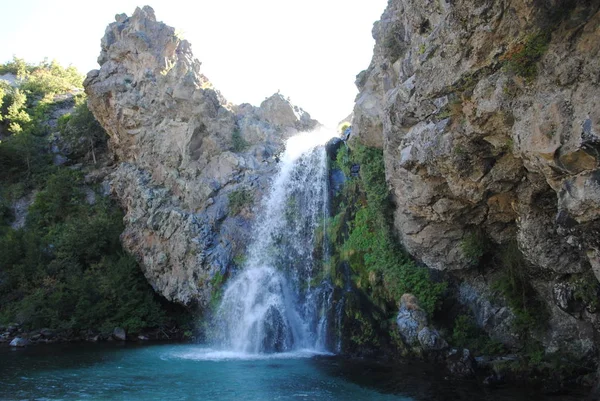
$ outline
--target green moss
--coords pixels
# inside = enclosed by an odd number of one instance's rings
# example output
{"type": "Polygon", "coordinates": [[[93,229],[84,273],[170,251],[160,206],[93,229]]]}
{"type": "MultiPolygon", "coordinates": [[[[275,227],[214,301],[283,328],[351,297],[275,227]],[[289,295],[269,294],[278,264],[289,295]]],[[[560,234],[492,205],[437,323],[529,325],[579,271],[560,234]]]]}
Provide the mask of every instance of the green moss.
{"type": "Polygon", "coordinates": [[[231,140],[232,138],[232,151],[237,153],[242,152],[248,148],[249,144],[242,136],[240,131],[239,129],[235,129],[232,133],[231,140]]]}
{"type": "Polygon", "coordinates": [[[253,195],[251,191],[247,189],[240,189],[231,192],[228,196],[229,202],[229,209],[232,214],[235,215],[239,214],[243,209],[252,205],[254,201],[253,195]]]}
{"type": "Polygon", "coordinates": [[[211,297],[210,305],[213,310],[217,308],[219,304],[223,294],[223,289],[227,279],[227,275],[216,271],[212,278],[210,279],[211,297]]]}
{"type": "Polygon", "coordinates": [[[537,75],[538,70],[537,63],[547,51],[551,37],[550,31],[542,31],[527,37],[520,43],[503,55],[502,59],[505,63],[506,68],[529,81],[533,80],[537,75]]]}

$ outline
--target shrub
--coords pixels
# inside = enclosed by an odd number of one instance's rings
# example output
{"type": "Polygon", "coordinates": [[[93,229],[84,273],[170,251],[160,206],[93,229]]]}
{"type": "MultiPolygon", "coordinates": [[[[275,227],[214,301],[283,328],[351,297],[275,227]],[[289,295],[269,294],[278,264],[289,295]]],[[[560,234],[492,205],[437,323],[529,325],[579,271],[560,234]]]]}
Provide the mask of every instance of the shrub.
{"type": "Polygon", "coordinates": [[[462,253],[466,259],[468,264],[473,267],[479,265],[481,259],[486,252],[488,246],[487,241],[483,233],[478,231],[466,234],[461,242],[460,246],[462,253]]]}
{"type": "Polygon", "coordinates": [[[544,327],[548,318],[548,312],[543,301],[540,300],[531,285],[527,275],[528,264],[518,247],[516,241],[513,241],[500,248],[495,263],[502,269],[502,273],[501,277],[492,283],[492,288],[500,293],[506,300],[509,306],[514,313],[516,317],[513,323],[514,329],[526,338],[531,330],[539,329],[544,327]]]}
{"type": "Polygon", "coordinates": [[[252,192],[247,189],[240,189],[231,192],[228,196],[229,202],[229,209],[232,215],[236,215],[240,213],[245,207],[251,206],[254,200],[252,192]]]}
{"type": "Polygon", "coordinates": [[[345,133],[347,129],[351,127],[351,123],[349,122],[344,122],[338,127],[338,131],[340,134],[344,134],[345,133]]]}
{"type": "Polygon", "coordinates": [[[476,355],[495,355],[505,353],[506,350],[502,344],[493,340],[480,328],[476,324],[474,320],[470,315],[458,315],[454,322],[451,340],[452,345],[459,347],[468,348],[476,355]]]}
{"type": "Polygon", "coordinates": [[[26,329],[46,327],[65,329],[95,329],[110,330],[117,325],[131,331],[163,324],[167,320],[163,309],[133,258],[123,252],[118,238],[123,229],[122,214],[113,202],[101,198],[95,205],[87,205],[78,186],[81,181],[81,174],[65,169],[61,169],[50,176],[46,186],[37,195],[24,228],[19,230],[10,229],[0,233],[0,264],[2,268],[0,284],[0,302],[3,306],[0,316],[2,322],[20,321],[26,329]]]}
{"type": "Polygon", "coordinates": [[[237,129],[232,132],[232,150],[237,153],[237,152],[241,152],[245,150],[249,145],[247,141],[243,138],[239,129],[237,129]]]}
{"type": "Polygon", "coordinates": [[[7,108],[6,114],[3,118],[3,120],[7,120],[8,124],[8,131],[15,134],[22,132],[25,125],[31,122],[31,118],[25,109],[27,98],[24,92],[19,89],[15,89],[7,96],[4,97],[9,99],[10,104],[7,108]]]}
{"type": "Polygon", "coordinates": [[[354,144],[352,153],[344,145],[338,152],[336,163],[344,170],[349,171],[350,165],[360,164],[360,174],[358,179],[352,179],[346,183],[343,191],[346,202],[338,200],[338,213],[329,221],[328,228],[329,237],[332,242],[332,254],[339,252],[344,260],[349,262],[355,276],[355,285],[369,293],[372,299],[378,304],[389,302],[395,306],[403,293],[412,293],[417,296],[423,309],[432,314],[436,308],[446,287],[445,282],[434,282],[431,278],[429,270],[416,264],[401,248],[390,223],[393,206],[390,200],[388,187],[386,182],[382,150],[354,144]]]}
{"type": "Polygon", "coordinates": [[[44,61],[35,67],[31,68],[29,72],[25,74],[21,88],[30,92],[35,96],[42,97],[59,93],[64,93],[72,90],[76,88],[82,88],[83,82],[83,76],[79,73],[75,67],[71,66],[64,68],[55,60],[51,62],[44,61]]]}
{"type": "Polygon", "coordinates": [[[96,149],[106,144],[108,137],[105,131],[88,108],[85,96],[76,97],[75,104],[75,109],[73,113],[68,115],[64,115],[59,118],[58,127],[64,140],[69,144],[75,157],[90,155],[95,165],[96,161],[96,149]]]}

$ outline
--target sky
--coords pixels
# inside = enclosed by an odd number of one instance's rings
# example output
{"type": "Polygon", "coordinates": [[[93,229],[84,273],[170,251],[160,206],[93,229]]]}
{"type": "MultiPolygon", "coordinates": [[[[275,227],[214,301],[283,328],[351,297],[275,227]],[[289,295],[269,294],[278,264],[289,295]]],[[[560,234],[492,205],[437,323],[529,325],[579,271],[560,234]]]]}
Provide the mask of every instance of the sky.
{"type": "Polygon", "coordinates": [[[333,128],[351,112],[357,91],[354,83],[356,75],[369,66],[374,43],[371,33],[373,23],[378,20],[384,10],[387,0],[198,0],[194,1],[166,0],[154,0],[143,3],[126,0],[105,0],[98,2],[75,0],[2,0],[2,21],[0,28],[0,62],[8,61],[15,55],[35,64],[45,58],[58,60],[64,66],[72,64],[84,73],[98,67],[97,60],[100,50],[100,40],[108,24],[114,21],[115,14],[125,13],[130,16],[137,6],[149,5],[154,8],[157,19],[173,27],[191,42],[194,56],[202,62],[201,70],[229,101],[238,104],[246,102],[257,105],[278,90],[323,123],[333,128]]]}

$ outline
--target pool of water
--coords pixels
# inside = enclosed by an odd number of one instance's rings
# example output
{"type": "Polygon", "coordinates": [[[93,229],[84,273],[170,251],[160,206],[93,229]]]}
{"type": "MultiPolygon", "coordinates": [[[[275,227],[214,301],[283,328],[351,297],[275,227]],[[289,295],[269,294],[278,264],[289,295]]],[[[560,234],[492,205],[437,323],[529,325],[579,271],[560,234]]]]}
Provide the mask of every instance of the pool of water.
{"type": "MultiPolygon", "coordinates": [[[[209,401],[232,400],[373,400],[437,401],[454,400],[520,400],[543,399],[517,390],[491,390],[481,387],[475,382],[448,381],[428,365],[393,366],[370,362],[343,359],[338,357],[306,351],[266,356],[224,352],[197,345],[170,344],[151,345],[113,344],[71,344],[30,347],[26,349],[0,348],[0,400],[198,400],[209,401]]],[[[552,397],[547,400],[573,400],[579,398],[565,397],[552,397]]]]}

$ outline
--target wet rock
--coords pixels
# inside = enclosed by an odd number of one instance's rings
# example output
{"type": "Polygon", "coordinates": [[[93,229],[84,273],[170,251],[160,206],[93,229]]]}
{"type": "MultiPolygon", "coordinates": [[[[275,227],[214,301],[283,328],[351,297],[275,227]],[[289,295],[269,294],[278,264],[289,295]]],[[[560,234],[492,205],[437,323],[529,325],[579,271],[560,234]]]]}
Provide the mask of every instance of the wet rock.
{"type": "Polygon", "coordinates": [[[113,330],[112,337],[113,335],[114,339],[122,341],[126,341],[126,332],[123,328],[117,327],[113,330]]]}
{"type": "Polygon", "coordinates": [[[468,377],[474,375],[474,361],[468,349],[452,349],[447,353],[446,362],[446,366],[448,370],[453,376],[458,377],[468,377]]]}
{"type": "Polygon", "coordinates": [[[421,346],[424,351],[437,351],[442,350],[448,347],[447,343],[442,337],[437,330],[424,327],[419,331],[418,335],[418,339],[421,346]]]}
{"type": "Polygon", "coordinates": [[[408,345],[418,345],[419,341],[419,333],[427,324],[427,317],[425,312],[421,309],[415,296],[411,294],[404,294],[401,298],[400,308],[396,320],[397,328],[404,342],[408,345]]]}
{"type": "Polygon", "coordinates": [[[334,161],[336,158],[338,150],[344,145],[344,141],[342,139],[335,137],[328,141],[326,145],[326,151],[328,156],[331,161],[334,161]]]}
{"type": "Polygon", "coordinates": [[[330,187],[334,195],[340,193],[344,186],[347,180],[345,175],[344,172],[338,169],[334,169],[330,171],[330,187]]]}
{"type": "Polygon", "coordinates": [[[43,337],[48,338],[54,338],[56,334],[57,333],[53,330],[46,328],[42,329],[39,332],[43,337]]]}
{"type": "Polygon", "coordinates": [[[10,343],[10,346],[15,347],[26,347],[29,343],[29,341],[27,339],[19,337],[15,337],[10,343]]]}
{"type": "Polygon", "coordinates": [[[86,341],[96,343],[94,342],[98,342],[100,339],[100,335],[90,335],[86,337],[86,341]]]}

